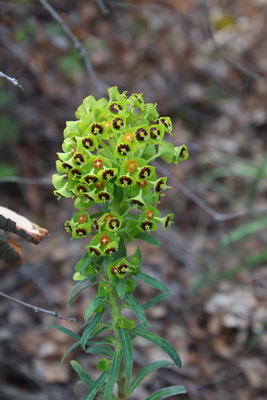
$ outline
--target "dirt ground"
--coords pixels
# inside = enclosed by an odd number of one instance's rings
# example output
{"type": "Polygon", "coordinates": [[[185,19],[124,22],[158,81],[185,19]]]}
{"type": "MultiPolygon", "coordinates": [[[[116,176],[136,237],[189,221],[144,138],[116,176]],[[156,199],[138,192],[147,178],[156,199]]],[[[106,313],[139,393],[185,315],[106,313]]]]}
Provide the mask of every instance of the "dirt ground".
{"type": "MultiPolygon", "coordinates": [[[[60,360],[73,340],[48,326],[57,324],[72,329],[80,326],[93,291],[84,291],[67,310],[66,305],[73,283],[72,279],[74,264],[83,256],[86,240],[70,241],[62,225],[73,215],[72,200],[56,200],[50,180],[55,170],[56,152],[61,150],[62,134],[66,121],[75,119],[74,113],[86,95],[92,94],[98,98],[106,95],[106,88],[114,85],[131,93],[143,93],[146,102],[157,102],[160,114],[171,116],[174,126],[172,140],[175,145],[187,144],[191,158],[177,166],[160,165],[163,176],[168,175],[171,189],[161,203],[162,211],[176,214],[171,230],[157,234],[164,246],[155,248],[139,242],[143,253],[143,270],[161,280],[174,293],[146,313],[154,332],[163,336],[177,349],[183,364],[181,370],[165,368],[146,379],[132,396],[131,400],[143,400],[153,391],[168,385],[184,385],[189,394],[179,396],[179,400],[265,400],[267,391],[267,301],[266,236],[267,114],[267,34],[266,25],[267,3],[263,0],[207,1],[157,0],[119,1],[89,0],[49,1],[64,25],[44,7],[45,1],[16,0],[0,0],[0,71],[18,80],[23,89],[0,77],[0,182],[1,204],[27,217],[49,231],[49,235],[36,246],[9,235],[22,246],[23,260],[21,268],[15,270],[0,261],[0,291],[21,300],[78,320],[76,325],[28,309],[0,297],[0,400],[38,400],[81,399],[85,392],[83,385],[76,385],[78,380],[68,361],[75,358],[95,377],[97,357],[75,349],[61,368],[60,360]],[[81,43],[85,52],[78,55],[81,43]],[[66,25],[74,36],[66,32],[66,25]]],[[[135,340],[135,371],[150,361],[160,360],[165,355],[146,342],[135,340]]],[[[151,298],[155,292],[141,284],[137,292],[142,303],[151,298]]]]}

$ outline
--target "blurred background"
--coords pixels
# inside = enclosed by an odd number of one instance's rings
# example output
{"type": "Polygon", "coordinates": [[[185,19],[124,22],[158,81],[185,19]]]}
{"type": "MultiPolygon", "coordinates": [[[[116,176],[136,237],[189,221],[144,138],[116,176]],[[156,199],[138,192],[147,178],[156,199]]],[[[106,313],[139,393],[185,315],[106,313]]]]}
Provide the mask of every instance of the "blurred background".
{"type": "MultiPolygon", "coordinates": [[[[170,230],[157,234],[164,246],[157,248],[141,243],[144,271],[163,281],[174,294],[146,313],[154,331],[171,342],[180,355],[183,365],[182,370],[164,369],[147,379],[132,396],[133,400],[145,399],[151,392],[167,385],[182,384],[189,393],[178,397],[182,400],[265,400],[267,387],[267,268],[266,232],[267,120],[267,59],[266,0],[209,0],[196,2],[192,0],[89,0],[49,1],[54,10],[49,12],[46,1],[20,0],[0,0],[0,71],[18,80],[23,90],[0,77],[0,182],[1,206],[8,207],[49,230],[49,236],[36,246],[20,240],[23,250],[23,265],[16,271],[0,261],[0,291],[16,298],[78,320],[77,327],[82,324],[82,318],[92,292],[83,292],[66,311],[65,307],[73,283],[72,278],[74,265],[84,253],[85,240],[71,242],[63,227],[64,221],[73,215],[72,200],[56,200],[50,181],[55,169],[56,152],[61,150],[62,136],[66,121],[75,119],[74,112],[88,94],[105,97],[107,87],[115,85],[131,94],[142,92],[146,102],[157,102],[159,114],[171,116],[174,126],[172,140],[175,145],[187,144],[191,158],[177,166],[159,165],[162,176],[168,175],[171,188],[161,202],[162,213],[175,213],[175,222],[170,230]],[[24,178],[35,180],[33,184],[24,178]],[[59,15],[63,23],[56,20],[59,15]]],[[[58,365],[65,351],[74,343],[69,337],[47,326],[57,324],[75,330],[75,325],[24,308],[0,297],[0,400],[66,400],[82,398],[85,389],[82,385],[74,386],[78,379],[67,362],[74,358],[95,377],[97,356],[87,355],[76,349],[69,356],[63,368],[58,365]]],[[[137,340],[135,348],[136,371],[148,362],[162,359],[162,353],[152,345],[137,340]]],[[[142,304],[155,294],[151,288],[141,284],[138,291],[142,304]]]]}

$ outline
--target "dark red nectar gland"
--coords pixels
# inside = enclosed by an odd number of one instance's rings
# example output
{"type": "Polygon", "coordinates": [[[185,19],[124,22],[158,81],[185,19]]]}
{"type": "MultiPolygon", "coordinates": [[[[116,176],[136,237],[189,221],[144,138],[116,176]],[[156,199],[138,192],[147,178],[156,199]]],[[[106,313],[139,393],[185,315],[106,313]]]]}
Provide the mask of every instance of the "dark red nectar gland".
{"type": "Polygon", "coordinates": [[[90,149],[88,148],[93,147],[94,143],[92,139],[90,138],[84,138],[82,141],[83,146],[87,149],[90,149]]]}
{"type": "Polygon", "coordinates": [[[102,134],[104,129],[102,125],[98,123],[94,123],[91,127],[91,131],[94,135],[101,134],[102,134]]]}
{"type": "Polygon", "coordinates": [[[123,125],[124,127],[124,122],[121,118],[117,117],[118,118],[114,118],[112,122],[112,125],[114,129],[120,129],[123,125]]]}
{"type": "Polygon", "coordinates": [[[122,144],[118,146],[117,149],[120,155],[125,156],[126,156],[129,151],[130,153],[130,149],[129,145],[125,144],[122,144]]]}
{"type": "Polygon", "coordinates": [[[112,103],[109,108],[110,111],[115,114],[118,114],[119,111],[123,109],[122,108],[118,103],[112,103]]]}

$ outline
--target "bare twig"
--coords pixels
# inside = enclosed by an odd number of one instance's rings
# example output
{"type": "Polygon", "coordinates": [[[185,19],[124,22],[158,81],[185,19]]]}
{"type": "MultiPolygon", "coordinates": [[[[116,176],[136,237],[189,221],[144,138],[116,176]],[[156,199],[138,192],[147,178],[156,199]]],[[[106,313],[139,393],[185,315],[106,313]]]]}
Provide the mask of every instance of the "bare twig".
{"type": "Polygon", "coordinates": [[[19,87],[23,90],[24,90],[22,86],[17,80],[17,79],[11,77],[7,75],[0,71],[0,77],[2,77],[9,81],[14,85],[19,87]]]}
{"type": "Polygon", "coordinates": [[[50,14],[57,23],[58,23],[68,39],[71,41],[74,46],[74,48],[78,51],[79,55],[83,62],[86,70],[91,80],[92,87],[96,90],[98,94],[102,94],[103,86],[101,82],[96,78],[95,74],[94,69],[90,60],[88,53],[82,44],[74,34],[56,11],[46,0],[38,0],[43,6],[50,14]]]}
{"type": "Polygon", "coordinates": [[[159,4],[152,4],[154,3],[148,4],[139,4],[141,5],[135,4],[127,4],[124,2],[113,0],[112,0],[111,5],[111,7],[127,11],[130,10],[136,10],[140,11],[148,9],[149,10],[157,10],[162,6],[159,4]]]}
{"type": "Polygon", "coordinates": [[[41,308],[34,306],[30,304],[9,296],[2,292],[0,292],[0,296],[1,296],[18,304],[26,307],[31,309],[36,312],[39,312],[50,315],[59,319],[67,320],[73,322],[73,323],[77,322],[76,318],[72,317],[68,318],[69,317],[64,317],[55,312],[41,308]]]}
{"type": "Polygon", "coordinates": [[[4,177],[0,178],[0,183],[12,183],[27,184],[37,185],[52,186],[52,184],[51,179],[41,178],[28,178],[13,176],[9,176],[11,177],[4,177]]]}
{"type": "Polygon", "coordinates": [[[219,213],[211,207],[203,200],[189,189],[176,179],[170,175],[167,169],[161,165],[157,163],[157,168],[163,175],[168,176],[168,182],[174,187],[178,190],[182,192],[185,196],[189,198],[215,220],[218,221],[225,221],[240,218],[249,215],[263,212],[267,212],[267,205],[257,208],[253,209],[249,209],[238,212],[228,213],[219,213]]]}
{"type": "Polygon", "coordinates": [[[213,26],[212,26],[209,14],[209,11],[206,2],[206,0],[199,0],[200,5],[202,9],[203,13],[205,19],[209,37],[212,44],[215,49],[226,62],[250,78],[263,83],[267,84],[267,80],[263,78],[257,74],[251,71],[244,67],[239,63],[229,58],[222,50],[215,39],[214,34],[213,26]]]}
{"type": "MultiPolygon", "coordinates": [[[[243,211],[230,213],[219,213],[211,207],[202,199],[189,189],[176,179],[170,175],[168,170],[158,163],[157,162],[157,167],[160,172],[164,175],[168,176],[169,182],[178,190],[182,192],[185,196],[189,198],[215,220],[218,221],[225,221],[239,218],[243,217],[247,215],[251,215],[259,213],[263,213],[267,211],[267,205],[262,206],[257,208],[247,209],[243,211]]],[[[13,176],[9,177],[0,178],[0,183],[15,183],[24,184],[43,185],[52,186],[51,180],[44,178],[26,178],[13,176]]]]}

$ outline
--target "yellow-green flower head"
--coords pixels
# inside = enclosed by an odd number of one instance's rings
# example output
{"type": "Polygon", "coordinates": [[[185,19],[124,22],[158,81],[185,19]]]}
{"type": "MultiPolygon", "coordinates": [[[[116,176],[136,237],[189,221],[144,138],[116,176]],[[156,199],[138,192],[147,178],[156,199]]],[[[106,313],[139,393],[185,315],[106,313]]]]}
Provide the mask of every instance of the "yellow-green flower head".
{"type": "MultiPolygon", "coordinates": [[[[57,173],[53,175],[53,184],[55,188],[55,194],[59,197],[74,198],[74,206],[79,210],[70,221],[66,221],[65,228],[75,239],[93,235],[87,249],[93,257],[108,256],[117,251],[120,239],[131,240],[141,232],[149,233],[157,229],[159,222],[164,230],[170,225],[173,215],[162,217],[157,207],[163,191],[169,188],[166,184],[167,178],[157,176],[156,168],[151,163],[157,158],[161,158],[168,163],[178,163],[188,158],[188,152],[186,146],[175,147],[172,143],[164,140],[165,134],[172,134],[172,123],[170,118],[159,116],[156,105],[151,103],[145,103],[141,93],[128,96],[126,92],[120,93],[117,87],[108,88],[109,99],[104,98],[97,100],[92,96],[86,97],[75,113],[77,121],[67,121],[64,133],[64,140],[56,162],[57,173]]],[[[117,269],[116,276],[126,275],[127,266],[117,269]]]]}

